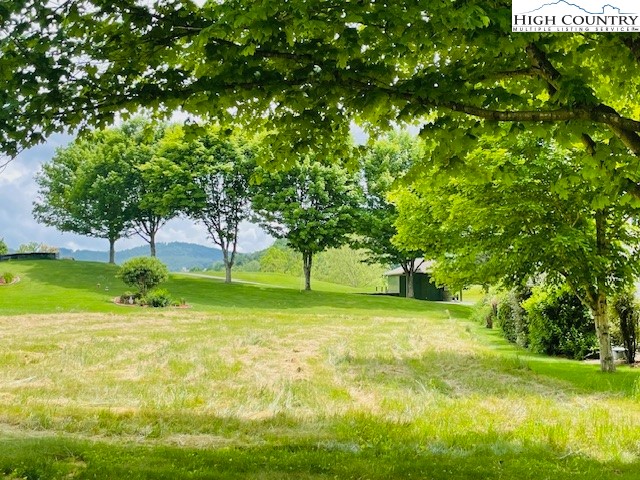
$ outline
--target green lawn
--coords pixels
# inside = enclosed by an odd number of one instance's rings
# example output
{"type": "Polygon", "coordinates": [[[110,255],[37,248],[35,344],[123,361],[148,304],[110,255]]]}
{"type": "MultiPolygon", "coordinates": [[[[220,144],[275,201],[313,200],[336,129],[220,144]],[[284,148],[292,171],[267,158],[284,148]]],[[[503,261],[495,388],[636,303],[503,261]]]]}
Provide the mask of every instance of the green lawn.
{"type": "MultiPolygon", "coordinates": [[[[299,290],[304,290],[304,276],[295,276],[278,273],[266,272],[234,272],[232,274],[232,279],[244,282],[249,282],[299,290]]],[[[375,291],[372,287],[356,288],[345,285],[315,280],[312,275],[311,281],[313,290],[329,292],[352,293],[371,293],[375,291]]],[[[224,279],[225,275],[225,271],[205,271],[196,273],[199,275],[210,276],[219,279],[224,279]]]]}
{"type": "Polygon", "coordinates": [[[640,393],[637,370],[623,367],[614,375],[600,374],[596,365],[532,355],[508,344],[497,334],[468,321],[469,307],[331,291],[310,292],[248,284],[226,285],[217,280],[173,275],[167,288],[178,297],[183,295],[193,307],[184,311],[117,307],[108,301],[122,287],[113,278],[114,269],[106,265],[77,262],[17,262],[0,266],[23,277],[19,284],[0,288],[0,448],[0,479],[86,478],[301,479],[557,479],[640,478],[640,393]]]}
{"type": "MultiPolygon", "coordinates": [[[[169,282],[164,284],[176,300],[184,298],[191,307],[190,312],[224,311],[241,309],[273,311],[297,311],[325,313],[348,310],[368,314],[375,312],[382,315],[392,312],[396,315],[411,314],[421,310],[443,313],[440,307],[430,303],[390,297],[362,294],[345,286],[323,282],[314,282],[313,291],[306,292],[297,288],[282,288],[294,285],[297,279],[275,274],[259,274],[253,278],[261,280],[260,285],[243,283],[225,284],[218,278],[204,278],[182,274],[171,274],[169,282]]],[[[113,298],[130,289],[116,278],[117,267],[102,263],[67,261],[16,261],[0,263],[0,272],[9,271],[21,277],[21,281],[14,285],[0,287],[0,310],[5,316],[32,313],[79,312],[106,312],[127,314],[140,314],[140,309],[114,305],[113,298]]],[[[448,309],[455,311],[464,307],[452,305],[448,309]]]]}

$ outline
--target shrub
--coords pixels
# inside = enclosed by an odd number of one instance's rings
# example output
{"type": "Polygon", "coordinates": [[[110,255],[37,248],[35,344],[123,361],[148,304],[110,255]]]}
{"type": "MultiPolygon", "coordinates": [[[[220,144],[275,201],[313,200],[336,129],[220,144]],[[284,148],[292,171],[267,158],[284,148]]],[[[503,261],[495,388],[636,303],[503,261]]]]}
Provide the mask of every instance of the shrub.
{"type": "Polygon", "coordinates": [[[522,304],[529,317],[529,336],[530,346],[533,351],[550,355],[561,355],[576,359],[582,359],[597,347],[595,328],[594,322],[590,312],[567,287],[556,288],[547,286],[534,288],[532,296],[522,304]]]}
{"type": "Polygon", "coordinates": [[[497,322],[507,340],[523,347],[527,347],[529,343],[529,321],[527,313],[522,307],[521,303],[530,296],[530,290],[526,289],[513,289],[505,294],[499,301],[497,312],[497,322]]]}
{"type": "Polygon", "coordinates": [[[493,328],[493,323],[497,314],[497,298],[493,295],[486,295],[482,301],[475,305],[471,319],[490,329],[493,328]]]}
{"type": "Polygon", "coordinates": [[[14,274],[10,272],[4,272],[6,273],[2,274],[2,278],[5,284],[9,284],[12,283],[15,278],[14,274]]]}
{"type": "Polygon", "coordinates": [[[120,268],[117,275],[127,285],[137,288],[141,296],[145,296],[150,290],[168,279],[168,269],[161,261],[154,257],[136,257],[125,262],[120,268]]]}
{"type": "Polygon", "coordinates": [[[166,307],[172,304],[172,298],[169,292],[165,289],[158,289],[148,293],[147,295],[141,298],[140,303],[146,305],[153,307],[166,307]]]}
{"type": "Polygon", "coordinates": [[[635,355],[637,344],[638,323],[640,318],[640,312],[637,304],[635,300],[633,291],[626,291],[616,295],[613,299],[612,304],[614,315],[614,320],[620,331],[621,340],[626,350],[626,362],[632,365],[635,361],[635,355]]]}

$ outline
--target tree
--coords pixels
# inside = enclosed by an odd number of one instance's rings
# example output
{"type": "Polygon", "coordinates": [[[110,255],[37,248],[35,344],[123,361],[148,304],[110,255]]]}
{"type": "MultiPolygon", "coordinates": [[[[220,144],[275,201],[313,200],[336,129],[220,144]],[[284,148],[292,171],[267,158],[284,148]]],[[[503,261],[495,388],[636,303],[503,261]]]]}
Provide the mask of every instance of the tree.
{"type": "Polygon", "coordinates": [[[131,169],[128,159],[122,152],[122,137],[120,132],[112,130],[94,132],[83,139],[77,140],[66,147],[58,150],[51,161],[43,165],[41,170],[36,176],[36,181],[39,185],[38,198],[34,203],[33,213],[37,221],[57,228],[62,231],[109,239],[109,263],[115,263],[115,243],[120,237],[127,236],[130,224],[131,208],[127,178],[131,169]]]}
{"type": "Polygon", "coordinates": [[[24,244],[20,244],[16,251],[16,253],[33,253],[38,252],[38,248],[39,246],[38,242],[31,242],[24,244]]]}
{"type": "Polygon", "coordinates": [[[299,275],[302,267],[301,260],[299,254],[290,248],[287,244],[285,239],[278,239],[273,245],[268,248],[260,258],[260,271],[267,272],[282,273],[292,275],[299,275]]]}
{"type": "Polygon", "coordinates": [[[143,297],[151,290],[161,283],[168,279],[168,269],[161,261],[153,257],[136,257],[128,260],[122,264],[118,271],[117,276],[127,285],[137,288],[139,294],[143,297]]]}
{"type": "Polygon", "coordinates": [[[4,240],[4,238],[0,238],[0,255],[3,255],[8,253],[8,249],[7,245],[4,240]]]}
{"type": "Polygon", "coordinates": [[[640,206],[628,189],[629,183],[615,172],[638,162],[625,152],[602,148],[603,153],[583,154],[529,138],[520,141],[519,148],[508,151],[491,139],[483,139],[481,147],[464,159],[465,168],[456,171],[456,176],[440,174],[435,166],[431,177],[416,181],[413,192],[407,191],[397,197],[400,211],[397,241],[410,246],[424,246],[426,236],[436,230],[440,241],[436,277],[448,283],[462,282],[482,278],[486,281],[501,281],[508,285],[516,285],[543,274],[550,283],[566,283],[591,311],[594,318],[601,354],[602,371],[614,371],[607,303],[609,297],[629,286],[640,271],[640,232],[634,220],[640,213],[640,206]]]}
{"type": "Polygon", "coordinates": [[[225,283],[231,283],[231,273],[237,250],[239,224],[248,218],[250,213],[249,180],[253,172],[254,156],[252,143],[240,136],[231,136],[212,125],[198,138],[189,138],[181,127],[175,127],[162,142],[159,153],[160,157],[154,165],[149,167],[149,175],[163,183],[169,182],[172,186],[163,195],[164,202],[170,205],[176,205],[183,212],[193,219],[204,224],[210,237],[222,250],[225,269],[225,283]]]}
{"type": "Polygon", "coordinates": [[[329,249],[317,255],[315,262],[315,278],[326,281],[356,287],[383,287],[383,273],[388,270],[388,266],[364,261],[367,257],[366,253],[362,250],[355,250],[348,245],[344,245],[335,249],[329,249]]]}
{"type": "Polygon", "coordinates": [[[635,289],[631,289],[617,293],[612,302],[613,309],[617,318],[623,345],[626,351],[626,360],[628,364],[634,364],[637,347],[638,330],[640,318],[640,311],[635,296],[635,289]]]}
{"type": "Polygon", "coordinates": [[[278,238],[286,238],[289,246],[302,255],[305,280],[305,290],[311,290],[311,274],[314,255],[329,248],[336,248],[346,243],[349,235],[354,232],[356,212],[360,197],[355,176],[338,165],[330,165],[306,156],[293,167],[284,171],[268,171],[264,169],[257,169],[258,184],[253,187],[252,198],[252,206],[261,225],[272,235],[278,238]]]}
{"type": "Polygon", "coordinates": [[[359,213],[358,230],[358,237],[354,244],[357,248],[363,248],[368,254],[367,259],[368,263],[380,263],[388,265],[401,265],[407,279],[407,297],[413,298],[413,276],[423,262],[424,251],[420,249],[409,249],[393,243],[392,239],[396,232],[395,223],[398,217],[397,208],[388,197],[394,187],[409,171],[412,166],[420,162],[424,152],[420,141],[406,132],[394,132],[377,141],[367,149],[362,162],[362,175],[361,182],[364,191],[363,202],[359,213]]]}
{"type": "Polygon", "coordinates": [[[5,4],[0,12],[4,32],[0,40],[0,66],[5,84],[0,101],[0,146],[9,155],[67,126],[100,125],[111,122],[119,110],[135,111],[141,104],[166,115],[178,108],[196,115],[209,115],[223,122],[233,119],[254,124],[265,120],[278,126],[276,141],[294,152],[315,146],[340,144],[353,119],[373,129],[426,119],[445,137],[437,140],[444,152],[455,153],[469,148],[475,136],[497,122],[508,122],[518,129],[539,130],[544,123],[559,126],[563,135],[575,140],[592,129],[616,138],[635,155],[640,155],[640,123],[636,107],[639,99],[640,42],[634,33],[602,34],[511,33],[511,2],[507,0],[473,0],[461,2],[341,2],[328,4],[322,0],[204,2],[202,6],[182,0],[104,2],[95,0],[54,4],[30,0],[5,4]]]}
{"type": "Polygon", "coordinates": [[[110,263],[115,263],[115,240],[136,233],[149,244],[151,256],[156,255],[155,240],[157,232],[166,222],[177,214],[176,206],[161,200],[164,191],[170,188],[168,177],[161,181],[154,179],[153,186],[147,172],[152,169],[158,143],[164,134],[164,126],[155,126],[141,116],[118,127],[93,132],[74,141],[71,145],[58,151],[51,162],[43,166],[36,179],[40,187],[40,199],[35,203],[34,214],[37,220],[65,231],[109,239],[110,245],[110,263]]]}
{"type": "Polygon", "coordinates": [[[126,149],[126,157],[131,167],[128,171],[129,176],[128,180],[130,207],[129,213],[130,217],[131,230],[149,244],[151,257],[156,257],[156,236],[161,227],[169,220],[178,214],[178,206],[174,203],[165,201],[164,193],[172,187],[170,176],[158,176],[153,174],[154,164],[158,159],[156,154],[161,140],[165,133],[166,125],[153,125],[149,120],[142,117],[138,117],[124,124],[118,129],[122,133],[123,143],[122,148],[126,149]]]}

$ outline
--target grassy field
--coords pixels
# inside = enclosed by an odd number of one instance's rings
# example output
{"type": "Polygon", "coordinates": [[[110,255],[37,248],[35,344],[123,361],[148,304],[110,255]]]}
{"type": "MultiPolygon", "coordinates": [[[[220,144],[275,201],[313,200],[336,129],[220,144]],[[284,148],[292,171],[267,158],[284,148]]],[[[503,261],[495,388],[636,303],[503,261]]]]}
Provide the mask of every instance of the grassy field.
{"type": "Polygon", "coordinates": [[[118,307],[108,301],[121,288],[106,265],[77,262],[24,262],[9,265],[22,278],[19,284],[0,288],[0,418],[0,479],[68,478],[311,479],[473,479],[640,478],[640,385],[637,371],[623,366],[615,375],[600,374],[596,365],[532,355],[506,344],[497,333],[468,322],[469,307],[330,291],[307,292],[261,285],[226,285],[213,279],[173,276],[167,288],[177,296],[184,296],[193,308],[186,310],[160,310],[118,307]]]}

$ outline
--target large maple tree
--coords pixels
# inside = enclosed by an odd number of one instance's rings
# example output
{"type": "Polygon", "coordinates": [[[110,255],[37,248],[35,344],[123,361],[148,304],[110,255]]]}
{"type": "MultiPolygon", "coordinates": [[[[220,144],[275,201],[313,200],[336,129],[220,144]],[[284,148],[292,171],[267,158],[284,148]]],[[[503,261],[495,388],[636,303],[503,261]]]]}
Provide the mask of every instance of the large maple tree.
{"type": "Polygon", "coordinates": [[[0,147],[8,155],[68,126],[99,125],[111,121],[116,113],[145,106],[167,114],[179,108],[194,114],[250,123],[266,121],[278,126],[277,142],[293,149],[320,144],[333,144],[345,136],[351,120],[373,129],[424,118],[438,125],[457,121],[457,129],[477,129],[493,122],[510,122],[530,129],[545,123],[564,124],[568,135],[590,134],[594,128],[620,141],[636,155],[640,155],[640,114],[638,110],[640,38],[634,33],[594,34],[511,33],[511,2],[507,0],[416,0],[403,2],[303,0],[250,2],[239,0],[209,1],[201,5],[183,0],[131,1],[109,2],[97,0],[44,2],[24,0],[4,2],[0,9],[0,76],[5,86],[0,94],[0,147]]]}

